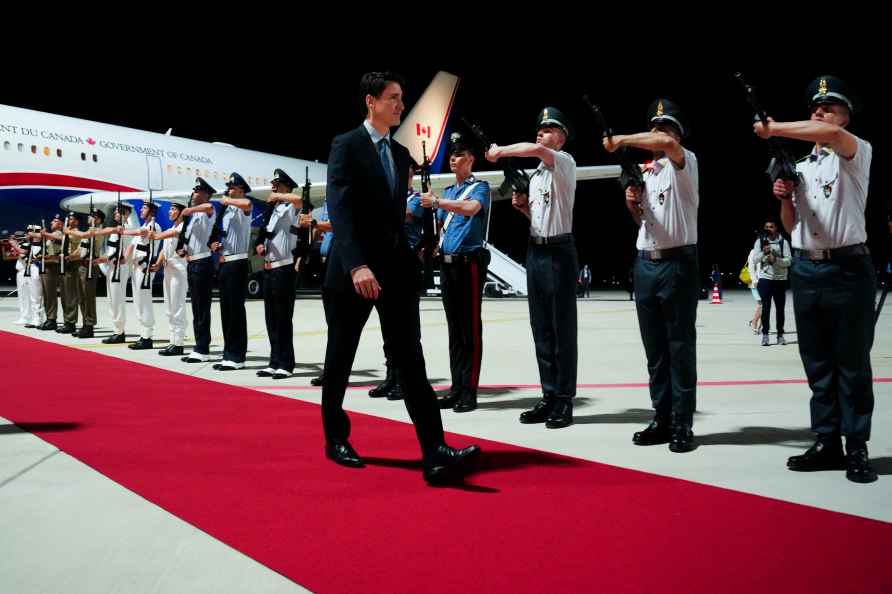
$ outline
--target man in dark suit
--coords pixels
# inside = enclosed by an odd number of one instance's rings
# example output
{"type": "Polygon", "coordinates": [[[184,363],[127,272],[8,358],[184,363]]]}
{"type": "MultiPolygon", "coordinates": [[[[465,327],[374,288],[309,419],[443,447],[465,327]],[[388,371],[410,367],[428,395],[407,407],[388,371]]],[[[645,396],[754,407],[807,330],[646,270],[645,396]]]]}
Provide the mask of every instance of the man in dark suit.
{"type": "Polygon", "coordinates": [[[427,377],[420,337],[419,300],[417,294],[417,260],[409,247],[404,225],[410,156],[407,149],[390,138],[390,128],[399,124],[403,108],[401,77],[389,72],[374,72],[363,75],[360,85],[360,95],[367,115],[363,125],[333,139],[328,167],[327,202],[334,235],[324,287],[331,292],[330,315],[322,397],[322,411],[326,440],[326,456],[342,466],[362,467],[364,463],[349,443],[350,421],[343,407],[343,399],[363,327],[376,302],[384,335],[395,345],[393,357],[404,387],[406,405],[422,449],[424,478],[430,484],[444,484],[461,478],[481,450],[476,445],[459,450],[446,446],[437,400],[427,377]]]}

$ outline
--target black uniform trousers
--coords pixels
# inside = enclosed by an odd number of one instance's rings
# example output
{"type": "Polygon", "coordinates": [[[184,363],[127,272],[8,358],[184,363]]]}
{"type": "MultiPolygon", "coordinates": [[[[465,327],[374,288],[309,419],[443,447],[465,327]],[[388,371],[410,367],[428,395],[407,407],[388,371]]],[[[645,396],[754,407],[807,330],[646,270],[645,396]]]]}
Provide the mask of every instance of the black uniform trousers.
{"type": "Polygon", "coordinates": [[[784,280],[779,280],[759,279],[757,283],[757,288],[762,304],[762,315],[761,319],[763,335],[769,335],[770,323],[771,301],[773,300],[776,307],[777,329],[777,335],[784,334],[785,316],[786,291],[788,287],[788,281],[784,280]]]}
{"type": "Polygon", "coordinates": [[[549,398],[569,399],[575,397],[578,359],[577,334],[576,286],[578,266],[575,244],[571,237],[568,242],[545,245],[529,244],[526,263],[527,271],[528,299],[531,325],[543,394],[549,398]]]}
{"type": "Polygon", "coordinates": [[[691,426],[696,405],[697,368],[696,363],[696,316],[699,292],[699,276],[696,246],[686,246],[676,258],[660,260],[637,259],[634,271],[634,283],[636,295],[636,306],[641,336],[647,359],[651,400],[657,418],[677,426],[691,426]]]}
{"type": "Polygon", "coordinates": [[[347,440],[350,434],[350,420],[343,408],[343,400],[362,331],[373,307],[377,308],[385,341],[392,346],[391,356],[405,392],[405,405],[414,425],[424,458],[432,456],[438,446],[444,443],[443,427],[436,396],[427,378],[420,336],[419,300],[414,277],[395,267],[388,272],[374,271],[382,288],[377,301],[367,300],[356,293],[348,276],[342,287],[329,291],[329,320],[322,402],[323,424],[327,441],[347,440]]]}
{"type": "Polygon", "coordinates": [[[208,257],[188,263],[187,272],[187,281],[191,297],[191,302],[193,321],[193,331],[195,339],[194,352],[207,355],[209,351],[211,337],[210,330],[211,316],[212,287],[214,268],[212,258],[208,257]]]}
{"type": "Polygon", "coordinates": [[[221,319],[224,338],[223,360],[238,363],[244,363],[247,350],[247,328],[245,304],[247,293],[247,285],[250,266],[248,258],[231,262],[223,262],[220,266],[218,273],[221,319]]]}
{"type": "Polygon", "coordinates": [[[870,354],[874,338],[874,303],[876,296],[876,277],[870,255],[859,255],[823,261],[810,261],[794,257],[790,276],[792,285],[799,351],[812,393],[810,404],[812,430],[821,435],[845,435],[848,439],[847,448],[852,450],[852,439],[865,442],[869,439],[874,400],[870,354]]]}
{"type": "Polygon", "coordinates": [[[488,263],[482,251],[474,254],[452,256],[458,259],[450,263],[443,262],[441,269],[442,298],[448,326],[450,363],[452,384],[450,393],[456,394],[462,392],[476,394],[478,389],[482,352],[482,328],[481,309],[483,288],[488,263]]]}
{"type": "Polygon", "coordinates": [[[265,271],[263,287],[266,326],[271,348],[269,363],[269,368],[293,372],[295,361],[293,341],[293,316],[295,300],[295,294],[296,272],[291,264],[265,271]]]}

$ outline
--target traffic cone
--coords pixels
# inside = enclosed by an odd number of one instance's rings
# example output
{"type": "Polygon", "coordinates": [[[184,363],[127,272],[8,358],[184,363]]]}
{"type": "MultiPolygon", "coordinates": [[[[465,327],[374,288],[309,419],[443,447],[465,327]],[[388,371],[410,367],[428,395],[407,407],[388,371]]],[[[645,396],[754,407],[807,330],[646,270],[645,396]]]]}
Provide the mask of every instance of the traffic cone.
{"type": "Polygon", "coordinates": [[[715,283],[713,288],[712,295],[711,304],[723,304],[721,299],[719,290],[718,283],[715,283]]]}

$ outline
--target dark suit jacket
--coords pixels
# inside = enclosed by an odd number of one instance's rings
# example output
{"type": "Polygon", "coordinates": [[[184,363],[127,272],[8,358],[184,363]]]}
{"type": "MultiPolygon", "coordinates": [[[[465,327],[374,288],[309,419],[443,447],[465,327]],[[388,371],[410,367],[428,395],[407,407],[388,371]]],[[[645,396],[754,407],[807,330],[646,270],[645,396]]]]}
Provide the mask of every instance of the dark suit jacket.
{"type": "Polygon", "coordinates": [[[409,247],[404,225],[408,184],[408,171],[411,161],[408,150],[391,138],[390,145],[397,177],[394,193],[390,191],[386,175],[375,146],[363,124],[357,128],[334,138],[328,162],[326,196],[327,206],[334,233],[325,282],[327,288],[353,290],[351,272],[354,268],[364,265],[368,266],[383,285],[385,279],[390,282],[402,276],[415,279],[411,271],[418,264],[409,247]]]}

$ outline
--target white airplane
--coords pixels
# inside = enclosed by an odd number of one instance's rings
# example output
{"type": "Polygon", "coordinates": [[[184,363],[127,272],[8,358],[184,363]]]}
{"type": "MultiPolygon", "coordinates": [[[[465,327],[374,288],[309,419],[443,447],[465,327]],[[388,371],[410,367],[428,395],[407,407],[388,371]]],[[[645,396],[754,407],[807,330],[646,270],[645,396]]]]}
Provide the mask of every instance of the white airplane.
{"type": "MultiPolygon", "coordinates": [[[[85,214],[91,205],[109,211],[119,198],[133,205],[137,211],[150,192],[153,200],[163,203],[169,201],[188,202],[196,177],[201,176],[222,193],[230,172],[238,171],[252,188],[251,196],[262,200],[271,191],[269,180],[275,168],[283,169],[300,184],[307,173],[312,184],[311,201],[318,206],[325,198],[326,164],[237,148],[224,143],[205,142],[161,134],[14,107],[0,106],[0,226],[14,231],[47,218],[60,208],[85,214]]],[[[440,71],[405,118],[394,137],[407,147],[417,162],[422,162],[422,141],[436,172],[444,157],[448,124],[460,78],[440,71]]],[[[578,167],[579,180],[615,177],[619,175],[619,166],[578,167]]],[[[441,190],[454,182],[454,175],[447,173],[430,176],[433,190],[441,190]]],[[[496,188],[504,178],[501,170],[474,173],[496,188]]],[[[158,222],[167,227],[166,208],[160,208],[158,222]]],[[[255,216],[261,212],[259,204],[255,209],[255,216]]]]}

